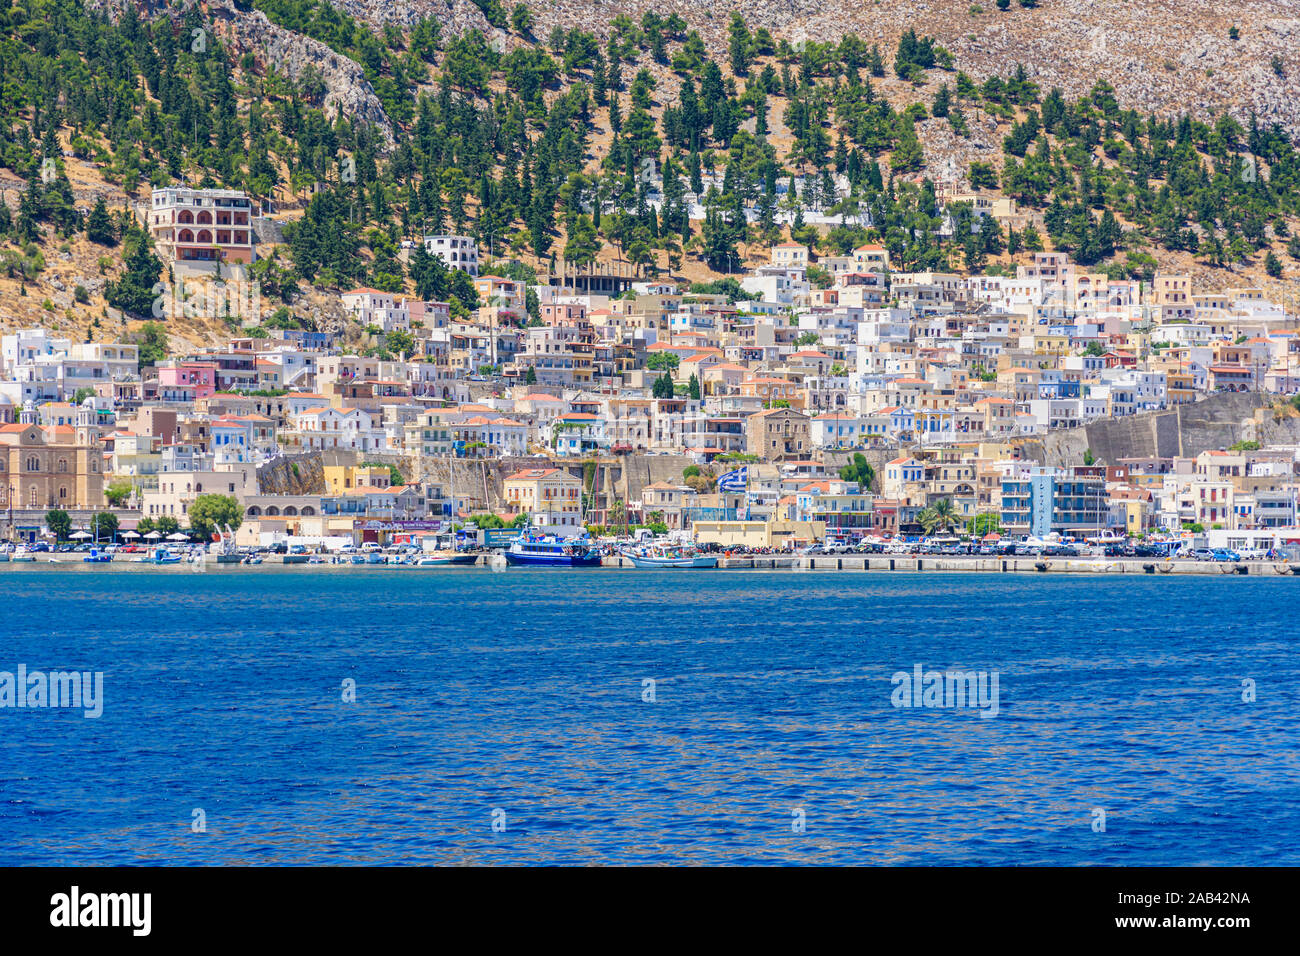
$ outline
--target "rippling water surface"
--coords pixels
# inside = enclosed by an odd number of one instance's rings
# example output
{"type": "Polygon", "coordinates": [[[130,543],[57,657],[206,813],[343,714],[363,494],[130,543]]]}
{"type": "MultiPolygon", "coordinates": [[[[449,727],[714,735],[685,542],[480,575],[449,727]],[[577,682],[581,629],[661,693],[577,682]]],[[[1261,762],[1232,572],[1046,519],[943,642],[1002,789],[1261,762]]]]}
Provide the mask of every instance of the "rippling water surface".
{"type": "Polygon", "coordinates": [[[79,711],[0,709],[0,864],[800,863],[837,864],[1300,864],[1300,664],[1296,663],[1298,583],[1286,579],[849,573],[325,568],[187,570],[29,567],[0,570],[0,668],[103,670],[104,716],[86,720],[79,711]],[[990,720],[971,710],[894,708],[891,675],[916,666],[999,672],[1000,714],[990,720]],[[1258,700],[1242,702],[1242,679],[1256,681],[1258,700]],[[356,703],[342,700],[345,679],[356,681],[356,703]],[[205,813],[206,833],[192,832],[194,809],[205,813]],[[1094,808],[1105,810],[1106,832],[1094,832],[1094,808]]]}

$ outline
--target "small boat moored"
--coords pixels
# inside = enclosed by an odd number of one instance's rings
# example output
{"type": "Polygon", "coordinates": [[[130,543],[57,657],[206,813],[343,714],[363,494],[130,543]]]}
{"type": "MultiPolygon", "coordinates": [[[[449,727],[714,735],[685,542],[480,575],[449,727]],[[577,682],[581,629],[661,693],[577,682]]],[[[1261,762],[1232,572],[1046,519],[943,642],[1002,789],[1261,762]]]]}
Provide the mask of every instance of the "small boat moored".
{"type": "Polygon", "coordinates": [[[418,567],[468,565],[473,564],[478,560],[478,555],[470,553],[436,552],[427,554],[416,559],[413,564],[418,567]]]}
{"type": "Polygon", "coordinates": [[[659,543],[653,543],[648,546],[635,550],[623,551],[621,555],[631,561],[636,568],[717,568],[718,556],[702,554],[693,547],[659,543]]]}

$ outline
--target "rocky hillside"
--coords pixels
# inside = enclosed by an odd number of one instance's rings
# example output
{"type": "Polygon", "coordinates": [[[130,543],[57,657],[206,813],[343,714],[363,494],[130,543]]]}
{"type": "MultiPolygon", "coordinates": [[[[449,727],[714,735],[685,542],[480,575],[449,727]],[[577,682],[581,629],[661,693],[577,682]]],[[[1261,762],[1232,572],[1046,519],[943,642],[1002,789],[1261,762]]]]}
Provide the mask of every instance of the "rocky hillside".
{"type": "MultiPolygon", "coordinates": [[[[739,11],[753,30],[762,27],[793,42],[837,40],[848,32],[890,50],[906,28],[934,37],[956,56],[956,66],[980,80],[1002,74],[1020,61],[1043,89],[1059,85],[1069,97],[1083,96],[1099,77],[1111,82],[1123,107],[1158,113],[1191,113],[1207,119],[1227,110],[1244,122],[1251,112],[1300,134],[1300,8],[1290,0],[1040,0],[1028,9],[1015,0],[1003,11],[991,0],[711,0],[528,0],[539,24],[534,33],[544,38],[554,25],[596,30],[622,12],[638,20],[645,11],[680,14],[720,56],[725,54],[729,13],[739,11]]],[[[385,0],[336,0],[337,4],[377,25],[451,7],[462,22],[473,23],[477,9],[471,0],[390,3],[385,0]]]]}
{"type": "MultiPolygon", "coordinates": [[[[338,322],[336,290],[358,284],[451,297],[445,281],[397,260],[399,238],[440,228],[476,234],[525,272],[545,270],[557,255],[632,262],[649,273],[705,283],[763,260],[768,244],[793,236],[826,255],[864,241],[884,241],[901,268],[1010,269],[1041,243],[1121,276],[1185,270],[1207,289],[1258,282],[1279,295],[1300,276],[1300,156],[1290,141],[1300,129],[1300,19],[1292,2],[1163,0],[1141,5],[1106,0],[983,0],[979,3],[823,0],[715,3],[618,0],[73,0],[33,0],[0,14],[0,57],[14,63],[0,109],[0,326],[40,324],[95,339],[138,330],[147,313],[119,311],[124,285],[154,281],[125,265],[135,240],[126,212],[154,186],[179,181],[246,189],[271,209],[287,242],[260,248],[298,323],[319,328],[338,322]],[[930,182],[1014,196],[1026,220],[1022,233],[974,243],[970,231],[940,237],[930,182]],[[816,180],[807,211],[829,210],[832,174],[851,183],[852,196],[817,226],[783,225],[769,215],[795,174],[816,180]],[[708,222],[688,221],[681,193],[702,169],[718,173],[708,222]],[[637,172],[648,158],[671,173],[679,198],[650,208],[637,172]],[[904,30],[942,53],[922,68],[900,71],[904,30]],[[88,212],[102,198],[117,220],[109,242],[89,241],[88,212]],[[733,10],[743,14],[740,67],[733,10]],[[61,30],[65,8],[83,19],[61,30]]],[[[179,321],[167,329],[175,349],[230,334],[226,322],[179,321]]]]}

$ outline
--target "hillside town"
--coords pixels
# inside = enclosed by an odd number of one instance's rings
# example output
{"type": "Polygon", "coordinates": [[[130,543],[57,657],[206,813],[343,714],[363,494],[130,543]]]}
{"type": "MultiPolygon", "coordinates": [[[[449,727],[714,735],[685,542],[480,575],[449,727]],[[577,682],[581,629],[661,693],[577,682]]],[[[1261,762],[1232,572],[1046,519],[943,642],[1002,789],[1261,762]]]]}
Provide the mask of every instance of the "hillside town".
{"type": "MultiPolygon", "coordinates": [[[[846,256],[815,258],[797,242],[774,245],[768,263],[736,278],[693,287],[596,264],[523,279],[465,235],[424,236],[410,243],[471,282],[479,306],[457,316],[450,305],[362,287],[338,296],[357,335],[273,322],[248,269],[256,258],[249,197],[235,190],[155,189],[145,221],[170,274],[191,296],[213,287],[247,289],[230,341],[142,362],[140,341],[75,342],[32,327],[0,339],[0,499],[8,541],[38,541],[51,511],[66,512],[77,527],[185,532],[193,504],[206,495],[229,500],[224,522],[244,546],[378,542],[462,525],[530,527],[561,536],[642,527],[740,547],[783,548],[948,530],[1040,537],[1141,536],[1160,531],[1264,532],[1295,527],[1300,449],[1294,441],[1268,443],[1246,428],[1224,446],[1104,459],[1088,448],[1055,463],[1037,452],[1055,435],[1244,392],[1255,399],[1250,415],[1290,424],[1300,387],[1300,340],[1295,311],[1250,287],[1201,293],[1185,275],[1156,274],[1149,284],[1087,271],[1061,253],[1038,252],[1012,276],[896,272],[882,245],[864,245],[846,256]]],[[[989,204],[981,215],[1014,215],[989,204]]]]}

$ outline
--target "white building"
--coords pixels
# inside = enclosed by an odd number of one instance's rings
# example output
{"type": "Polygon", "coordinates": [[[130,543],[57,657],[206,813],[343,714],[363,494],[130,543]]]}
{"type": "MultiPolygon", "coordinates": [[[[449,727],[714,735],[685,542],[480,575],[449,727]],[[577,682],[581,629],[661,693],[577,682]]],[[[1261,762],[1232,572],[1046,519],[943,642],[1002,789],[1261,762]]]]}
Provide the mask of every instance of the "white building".
{"type": "Polygon", "coordinates": [[[454,235],[435,235],[424,237],[424,245],[429,254],[441,257],[446,265],[450,268],[460,269],[472,276],[477,277],[479,273],[479,261],[476,241],[470,237],[454,235]]]}

